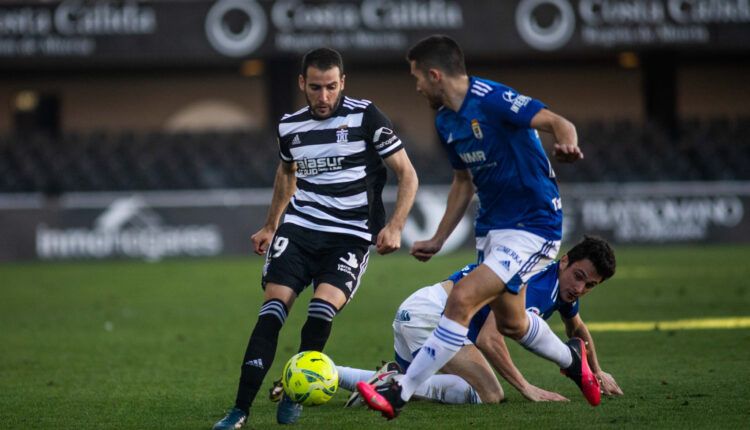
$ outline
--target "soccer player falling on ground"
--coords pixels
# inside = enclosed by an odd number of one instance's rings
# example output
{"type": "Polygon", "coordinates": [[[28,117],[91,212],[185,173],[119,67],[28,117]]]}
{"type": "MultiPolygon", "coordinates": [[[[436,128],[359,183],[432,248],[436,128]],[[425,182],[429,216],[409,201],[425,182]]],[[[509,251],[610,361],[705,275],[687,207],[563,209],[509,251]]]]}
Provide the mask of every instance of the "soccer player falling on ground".
{"type": "MultiPolygon", "coordinates": [[[[529,383],[515,366],[505,345],[503,337],[497,330],[494,317],[489,305],[485,305],[471,318],[467,339],[459,351],[441,370],[442,374],[432,376],[416,390],[414,396],[449,404],[474,403],[499,403],[504,397],[504,393],[489,364],[526,398],[532,401],[563,401],[568,400],[557,393],[546,391],[529,383]]],[[[614,252],[607,242],[599,238],[587,236],[572,248],[558,261],[552,263],[529,280],[526,287],[526,310],[547,319],[558,311],[564,324],[568,337],[579,337],[587,343],[587,359],[601,384],[602,393],[606,395],[622,395],[622,391],[613,377],[600,367],[593,339],[579,313],[580,299],[614,274],[616,265],[614,252]]],[[[412,361],[437,325],[443,312],[448,295],[455,284],[478,266],[471,264],[456,272],[444,281],[417,290],[402,303],[396,312],[393,324],[395,359],[376,372],[337,365],[340,387],[355,391],[345,406],[359,404],[361,398],[355,388],[357,382],[366,381],[375,386],[387,384],[389,377],[399,378],[397,373],[408,369],[412,361]]]]}
{"type": "MultiPolygon", "coordinates": [[[[555,257],[559,249],[562,230],[562,205],[554,173],[543,149],[537,130],[551,133],[555,139],[554,154],[560,162],[574,162],[584,157],[578,145],[575,127],[567,120],[549,110],[540,102],[499,83],[467,75],[463,54],[458,44],[449,37],[436,35],[424,39],[411,48],[407,56],[417,89],[437,111],[436,128],[454,171],[445,212],[433,237],[413,244],[411,252],[419,261],[427,261],[438,252],[463,215],[476,189],[479,205],[475,226],[476,244],[481,265],[457,283],[449,295],[444,314],[436,328],[414,359],[404,377],[391,384],[376,388],[360,382],[358,388],[368,406],[379,411],[388,419],[395,418],[418,387],[445,365],[464,344],[471,318],[482,306],[489,304],[493,310],[500,333],[517,341],[527,349],[557,364],[563,373],[577,384],[591,405],[600,403],[600,384],[588,365],[584,341],[576,337],[563,344],[540,316],[525,311],[525,283],[555,257]]],[[[592,274],[584,272],[585,281],[590,283],[592,274]]]]}
{"type": "MultiPolygon", "coordinates": [[[[234,407],[213,426],[215,430],[240,428],[247,420],[250,407],[275,356],[279,333],[297,296],[312,282],[315,290],[308,308],[308,317],[302,329],[299,351],[322,351],[331,332],[333,318],[355,294],[367,266],[370,246],[374,244],[379,254],[391,253],[400,247],[401,233],[416,193],[417,176],[400,140],[393,130],[390,121],[369,101],[343,96],[345,78],[341,56],[334,50],[323,48],[308,52],[303,58],[298,88],[305,94],[308,106],[296,112],[283,116],[277,127],[281,161],[276,173],[273,196],[265,225],[252,237],[255,253],[267,255],[263,273],[264,301],[245,353],[234,407]],[[386,223],[381,193],[386,180],[386,164],[398,177],[397,201],[390,221],[386,223]],[[282,223],[279,219],[286,209],[282,223]]],[[[284,396],[277,407],[277,422],[289,425],[298,419],[302,407],[284,396]]]]}

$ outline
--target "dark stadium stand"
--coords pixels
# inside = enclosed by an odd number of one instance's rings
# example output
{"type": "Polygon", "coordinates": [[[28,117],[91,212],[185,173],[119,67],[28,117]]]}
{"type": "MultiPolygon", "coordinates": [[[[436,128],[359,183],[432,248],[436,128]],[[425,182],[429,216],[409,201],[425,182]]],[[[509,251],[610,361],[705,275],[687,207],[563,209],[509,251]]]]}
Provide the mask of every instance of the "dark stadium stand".
{"type": "Polygon", "coordinates": [[[41,191],[52,194],[68,191],[182,190],[191,189],[268,187],[272,185],[275,168],[278,162],[274,139],[267,134],[240,132],[187,134],[114,132],[93,132],[85,134],[70,133],[57,138],[41,136],[0,136],[0,192],[22,192],[41,191]]]}
{"type": "Polygon", "coordinates": [[[671,135],[653,126],[641,126],[625,121],[609,123],[593,122],[578,125],[579,140],[586,158],[583,162],[571,165],[552,162],[560,180],[568,182],[630,182],[743,180],[750,179],[750,118],[723,119],[701,120],[693,119],[681,121],[676,135],[671,135]]]}
{"type": "MultiPolygon", "coordinates": [[[[56,137],[41,135],[0,135],[0,192],[43,192],[51,195],[72,191],[187,190],[268,187],[272,185],[278,159],[275,138],[265,132],[151,133],[97,131],[85,133],[69,133],[56,137]]],[[[638,125],[627,121],[578,123],[579,138],[587,159],[574,165],[552,164],[562,182],[616,182],[750,180],[750,118],[723,119],[691,119],[680,122],[677,136],[671,136],[654,127],[638,125]]],[[[445,165],[441,152],[410,145],[410,154],[423,184],[445,184],[451,181],[451,169],[436,169],[435,165],[445,165]]]]}

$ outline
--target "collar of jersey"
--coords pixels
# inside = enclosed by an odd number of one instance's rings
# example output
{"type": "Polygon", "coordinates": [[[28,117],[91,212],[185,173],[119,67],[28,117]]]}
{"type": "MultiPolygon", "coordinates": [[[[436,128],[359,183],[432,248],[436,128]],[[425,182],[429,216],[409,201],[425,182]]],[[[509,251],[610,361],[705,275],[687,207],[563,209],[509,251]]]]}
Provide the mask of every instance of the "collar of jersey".
{"type": "Polygon", "coordinates": [[[462,102],[462,104],[458,111],[456,113],[460,115],[464,110],[468,104],[468,101],[470,97],[472,97],[471,89],[473,85],[477,78],[473,76],[469,76],[469,84],[464,98],[462,102]]]}

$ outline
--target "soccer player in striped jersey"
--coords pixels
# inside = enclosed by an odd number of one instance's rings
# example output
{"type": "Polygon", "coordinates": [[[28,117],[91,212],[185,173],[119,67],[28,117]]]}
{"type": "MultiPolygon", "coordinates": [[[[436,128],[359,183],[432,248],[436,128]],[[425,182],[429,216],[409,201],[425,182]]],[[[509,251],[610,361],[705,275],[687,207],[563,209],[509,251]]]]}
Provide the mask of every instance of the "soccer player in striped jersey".
{"type": "Polygon", "coordinates": [[[427,261],[438,252],[463,215],[476,191],[480,203],[475,224],[476,244],[481,264],[452,289],[443,316],[436,329],[415,358],[405,376],[398,383],[375,392],[366,384],[361,384],[364,400],[387,418],[394,418],[420,385],[452,358],[463,345],[471,318],[482,306],[489,303],[493,308],[499,331],[536,354],[554,361],[581,389],[588,402],[596,407],[600,401],[600,386],[587,364],[585,346],[580,338],[572,338],[565,344],[549,328],[543,319],[525,311],[524,286],[528,279],[554,259],[559,249],[562,231],[562,205],[554,172],[539,139],[538,130],[551,133],[555,139],[554,152],[559,161],[572,162],[583,158],[575,128],[569,121],[551,111],[541,102],[499,83],[467,75],[462,48],[448,36],[430,36],[412,47],[407,56],[417,89],[437,111],[435,125],[442,145],[454,170],[454,177],[448,196],[446,210],[432,238],[414,243],[410,252],[420,261],[427,261]]]}
{"type": "MultiPolygon", "coordinates": [[[[278,125],[278,136],[280,163],[276,173],[273,196],[265,224],[252,238],[255,253],[267,256],[263,272],[264,301],[244,356],[234,408],[215,424],[214,429],[239,428],[246,422],[250,407],[275,356],[278,335],[297,296],[309,285],[313,284],[314,294],[308,308],[308,317],[302,329],[299,351],[313,350],[322,351],[331,331],[333,318],[355,294],[368,264],[370,246],[374,245],[379,254],[388,254],[400,248],[402,230],[415,197],[418,181],[413,167],[388,118],[371,101],[344,96],[345,77],[341,54],[331,49],[319,48],[304,55],[298,83],[307,100],[307,107],[283,116],[278,125]],[[387,223],[381,195],[386,179],[386,164],[398,178],[397,202],[387,223]]],[[[289,425],[298,419],[302,407],[283,396],[277,410],[277,422],[289,425]]]]}
{"type": "MultiPolygon", "coordinates": [[[[441,370],[443,374],[432,376],[416,390],[415,396],[445,403],[496,403],[502,400],[504,393],[489,364],[527,399],[534,401],[560,401],[566,399],[559,394],[547,391],[528,383],[512,362],[502,336],[497,330],[493,314],[489,305],[485,305],[471,319],[466,340],[460,350],[441,370]]],[[[568,337],[581,337],[587,344],[587,359],[601,386],[602,394],[618,396],[623,394],[615,379],[601,368],[594,346],[594,341],[579,313],[580,299],[615,274],[616,264],[614,252],[607,242],[599,238],[587,236],[557,261],[552,263],[529,280],[526,287],[526,310],[546,320],[557,312],[563,321],[568,337]]],[[[443,281],[416,291],[402,303],[396,313],[393,324],[395,358],[401,369],[408,369],[414,356],[418,353],[439,321],[452,287],[478,266],[470,264],[443,281]]],[[[357,382],[370,380],[377,385],[382,385],[393,372],[380,372],[379,378],[371,380],[374,371],[339,366],[339,385],[351,391],[357,382]]],[[[355,403],[358,397],[355,393],[347,404],[355,403]]]]}

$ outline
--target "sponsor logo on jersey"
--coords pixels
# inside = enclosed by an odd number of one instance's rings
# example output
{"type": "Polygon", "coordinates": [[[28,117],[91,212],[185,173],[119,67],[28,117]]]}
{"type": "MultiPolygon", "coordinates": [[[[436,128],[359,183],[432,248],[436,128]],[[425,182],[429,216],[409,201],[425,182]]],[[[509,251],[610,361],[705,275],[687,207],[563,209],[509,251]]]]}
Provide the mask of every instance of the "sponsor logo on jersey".
{"type": "Polygon", "coordinates": [[[399,311],[398,312],[396,316],[396,320],[399,321],[405,322],[410,321],[410,315],[408,311],[404,309],[399,311]]]}
{"type": "Polygon", "coordinates": [[[480,150],[478,151],[468,152],[464,153],[460,153],[459,156],[463,162],[467,164],[483,162],[486,161],[486,156],[484,151],[480,150]]]}
{"type": "Polygon", "coordinates": [[[385,127],[381,127],[374,133],[373,140],[374,142],[378,142],[383,135],[393,135],[393,130],[389,128],[385,127]]]}
{"type": "Polygon", "coordinates": [[[342,163],[345,157],[340,156],[338,157],[304,158],[306,159],[297,160],[298,174],[302,176],[308,176],[326,172],[330,172],[342,170],[342,163]]]}
{"type": "Polygon", "coordinates": [[[508,90],[503,93],[503,99],[511,104],[510,110],[515,113],[517,113],[531,101],[531,97],[526,96],[517,94],[511,90],[508,90]]]}
{"type": "Polygon", "coordinates": [[[476,119],[472,119],[471,124],[472,129],[474,136],[478,139],[483,139],[483,133],[478,120],[476,119]]]}
{"type": "Polygon", "coordinates": [[[393,135],[385,141],[376,145],[375,144],[375,149],[379,151],[380,150],[393,144],[395,143],[400,139],[395,135],[393,135]]]}
{"type": "Polygon", "coordinates": [[[291,146],[297,145],[301,144],[301,140],[298,134],[296,135],[295,135],[291,143],[291,146]]]}
{"type": "Polygon", "coordinates": [[[506,270],[510,270],[510,262],[509,260],[505,260],[500,262],[501,266],[506,270]]]}

